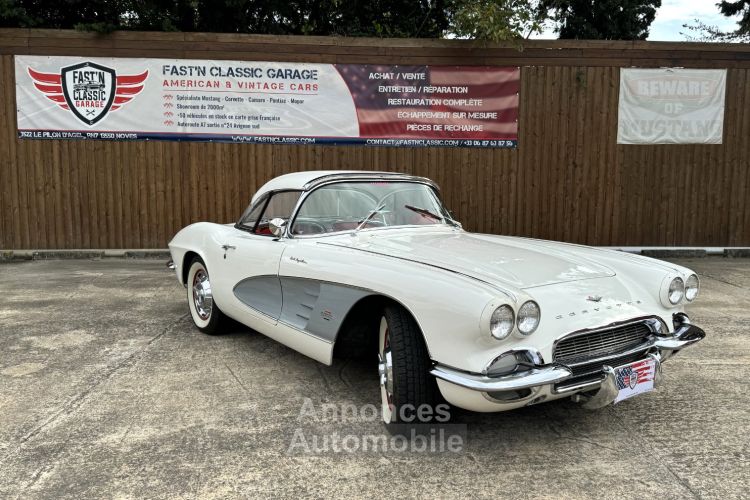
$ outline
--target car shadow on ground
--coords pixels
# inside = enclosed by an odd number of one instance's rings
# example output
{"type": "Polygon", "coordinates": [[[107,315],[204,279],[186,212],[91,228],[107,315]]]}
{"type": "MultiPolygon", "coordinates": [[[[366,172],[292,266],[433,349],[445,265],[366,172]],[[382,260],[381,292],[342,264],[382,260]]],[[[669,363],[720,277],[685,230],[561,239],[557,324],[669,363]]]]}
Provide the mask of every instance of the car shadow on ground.
{"type": "MultiPolygon", "coordinates": [[[[311,386],[319,385],[327,403],[354,405],[361,408],[367,405],[380,406],[380,393],[377,374],[377,359],[375,355],[370,358],[335,358],[331,367],[317,362],[241,324],[233,322],[231,330],[218,338],[232,338],[240,349],[251,349],[254,355],[265,359],[256,359],[258,366],[278,362],[280,349],[291,378],[306,379],[311,386]]],[[[613,423],[612,419],[617,417],[605,409],[596,411],[587,410],[567,398],[508,411],[484,413],[470,411],[449,405],[450,424],[465,425],[470,433],[491,429],[496,434],[538,436],[541,444],[550,432],[554,436],[560,435],[562,429],[577,429],[598,418],[597,427],[613,423]]],[[[440,397],[436,404],[447,404],[440,397]]],[[[581,432],[590,432],[591,428],[581,428],[581,432]]]]}

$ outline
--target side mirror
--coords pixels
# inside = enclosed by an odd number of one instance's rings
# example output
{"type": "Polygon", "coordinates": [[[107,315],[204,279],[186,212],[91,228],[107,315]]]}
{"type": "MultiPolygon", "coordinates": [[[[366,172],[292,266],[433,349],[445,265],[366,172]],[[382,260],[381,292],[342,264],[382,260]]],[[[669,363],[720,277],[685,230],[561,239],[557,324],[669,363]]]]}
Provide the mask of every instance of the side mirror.
{"type": "Polygon", "coordinates": [[[281,236],[286,225],[286,221],[281,218],[275,218],[269,221],[269,228],[272,234],[277,238],[281,236]]]}

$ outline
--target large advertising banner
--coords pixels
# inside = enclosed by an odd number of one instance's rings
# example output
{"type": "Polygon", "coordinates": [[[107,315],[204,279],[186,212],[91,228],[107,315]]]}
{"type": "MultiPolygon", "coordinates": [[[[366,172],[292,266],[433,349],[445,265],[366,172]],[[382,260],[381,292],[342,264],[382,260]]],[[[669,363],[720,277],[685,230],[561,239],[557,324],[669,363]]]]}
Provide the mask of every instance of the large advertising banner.
{"type": "Polygon", "coordinates": [[[617,144],[722,144],[725,98],[726,70],[679,69],[675,68],[649,69],[621,68],[617,144]]]}
{"type": "Polygon", "coordinates": [[[518,67],[440,66],[403,66],[152,59],[15,56],[18,135],[25,139],[181,140],[293,144],[359,144],[385,146],[516,147],[520,74],[518,67]]]}

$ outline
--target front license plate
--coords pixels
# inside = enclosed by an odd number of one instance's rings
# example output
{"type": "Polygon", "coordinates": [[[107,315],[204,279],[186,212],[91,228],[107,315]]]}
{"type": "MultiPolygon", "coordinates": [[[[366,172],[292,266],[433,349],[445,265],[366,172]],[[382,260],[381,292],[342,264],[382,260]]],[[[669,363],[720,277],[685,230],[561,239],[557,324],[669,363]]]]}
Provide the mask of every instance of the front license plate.
{"type": "Polygon", "coordinates": [[[614,371],[616,385],[618,389],[618,394],[614,401],[616,403],[637,395],[648,392],[654,389],[654,379],[656,367],[656,361],[650,358],[645,360],[639,361],[615,368],[614,371]]]}

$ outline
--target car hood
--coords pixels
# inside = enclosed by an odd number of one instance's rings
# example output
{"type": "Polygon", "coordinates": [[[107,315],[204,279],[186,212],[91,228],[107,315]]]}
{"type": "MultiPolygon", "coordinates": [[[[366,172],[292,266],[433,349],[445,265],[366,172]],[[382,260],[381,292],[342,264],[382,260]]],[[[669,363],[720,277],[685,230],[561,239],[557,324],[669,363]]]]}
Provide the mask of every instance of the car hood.
{"type": "Polygon", "coordinates": [[[442,231],[428,232],[417,230],[411,232],[373,231],[326,244],[347,247],[358,250],[416,262],[460,273],[487,282],[497,282],[523,289],[573,281],[614,276],[615,272],[610,268],[577,253],[572,246],[552,242],[510,237],[468,233],[461,231],[442,231]]]}

